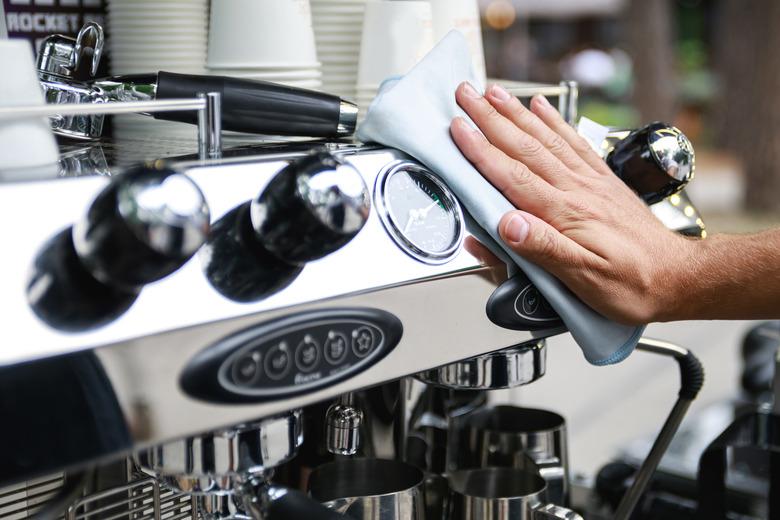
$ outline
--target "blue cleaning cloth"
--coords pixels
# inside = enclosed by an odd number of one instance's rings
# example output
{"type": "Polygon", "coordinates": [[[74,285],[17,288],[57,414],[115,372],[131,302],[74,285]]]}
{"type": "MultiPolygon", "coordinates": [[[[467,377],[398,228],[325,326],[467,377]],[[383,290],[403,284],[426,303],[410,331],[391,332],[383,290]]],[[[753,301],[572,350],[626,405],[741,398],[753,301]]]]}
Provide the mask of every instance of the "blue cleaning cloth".
{"type": "Polygon", "coordinates": [[[378,95],[369,108],[365,119],[358,129],[357,138],[364,142],[375,142],[404,151],[424,164],[445,181],[475,220],[493,239],[509,258],[521,268],[560,316],[589,362],[595,365],[608,365],[622,361],[633,351],[644,329],[616,323],[607,319],[583,303],[558,280],[539,267],[521,257],[502,241],[498,233],[498,226],[503,214],[516,208],[481,175],[461,153],[451,138],[449,129],[452,118],[459,116],[471,121],[455,102],[455,90],[461,82],[468,81],[480,91],[484,88],[473,72],[467,42],[459,32],[452,31],[404,77],[383,82],[378,95]]]}

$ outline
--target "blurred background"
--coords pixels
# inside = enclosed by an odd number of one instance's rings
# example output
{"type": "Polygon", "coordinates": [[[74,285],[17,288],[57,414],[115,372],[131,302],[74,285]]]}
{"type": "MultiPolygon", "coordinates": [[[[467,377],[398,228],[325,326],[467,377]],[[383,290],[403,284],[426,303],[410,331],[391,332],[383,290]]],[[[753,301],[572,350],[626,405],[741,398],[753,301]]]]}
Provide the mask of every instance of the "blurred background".
{"type": "Polygon", "coordinates": [[[780,224],[780,104],[773,98],[780,85],[780,64],[776,55],[780,40],[780,1],[766,0],[481,0],[488,77],[547,82],[573,78],[581,85],[581,114],[603,124],[632,128],[657,119],[675,124],[693,140],[697,155],[697,180],[688,188],[693,199],[704,215],[709,231],[743,232],[780,224]]]}

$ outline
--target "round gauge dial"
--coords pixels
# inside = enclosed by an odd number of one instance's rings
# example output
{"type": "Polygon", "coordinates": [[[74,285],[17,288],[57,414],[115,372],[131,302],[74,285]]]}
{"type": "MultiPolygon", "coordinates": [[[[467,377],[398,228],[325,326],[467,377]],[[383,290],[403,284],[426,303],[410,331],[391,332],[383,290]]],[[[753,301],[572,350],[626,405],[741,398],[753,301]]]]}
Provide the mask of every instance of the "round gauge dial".
{"type": "Polygon", "coordinates": [[[387,230],[403,250],[418,260],[435,264],[445,262],[454,256],[460,246],[463,236],[463,216],[458,202],[446,186],[429,171],[413,163],[404,162],[393,165],[381,173],[377,183],[377,207],[387,230]]]}

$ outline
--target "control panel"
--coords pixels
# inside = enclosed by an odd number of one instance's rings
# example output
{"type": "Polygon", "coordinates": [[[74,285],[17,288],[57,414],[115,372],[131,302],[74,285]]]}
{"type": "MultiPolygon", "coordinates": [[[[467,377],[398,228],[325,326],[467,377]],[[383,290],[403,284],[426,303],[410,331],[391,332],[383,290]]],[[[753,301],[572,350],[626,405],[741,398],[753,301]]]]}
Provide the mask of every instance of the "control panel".
{"type": "Polygon", "coordinates": [[[301,313],[257,325],[226,338],[200,352],[186,367],[180,379],[181,387],[191,396],[213,402],[256,402],[296,395],[329,385],[352,376],[376,363],[398,344],[402,333],[402,323],[393,315],[381,310],[365,308],[319,310],[301,313]]]}

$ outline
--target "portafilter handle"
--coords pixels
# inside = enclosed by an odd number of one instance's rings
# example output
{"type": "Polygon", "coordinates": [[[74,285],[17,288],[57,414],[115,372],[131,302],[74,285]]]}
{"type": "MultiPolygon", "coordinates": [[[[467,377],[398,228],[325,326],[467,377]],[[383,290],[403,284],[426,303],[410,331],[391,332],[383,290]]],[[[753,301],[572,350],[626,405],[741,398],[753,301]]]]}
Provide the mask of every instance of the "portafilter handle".
{"type": "Polygon", "coordinates": [[[551,504],[548,504],[534,511],[534,520],[584,520],[582,516],[577,513],[566,508],[551,504]]]}
{"type": "Polygon", "coordinates": [[[660,122],[655,122],[631,133],[616,143],[613,149],[606,157],[606,162],[612,170],[648,204],[653,204],[682,190],[694,176],[695,168],[695,155],[693,147],[688,138],[676,127],[660,122]]]}
{"type": "Polygon", "coordinates": [[[243,485],[239,490],[246,512],[255,520],[345,520],[343,516],[330,509],[298,490],[272,485],[268,485],[252,480],[243,485]]]}

